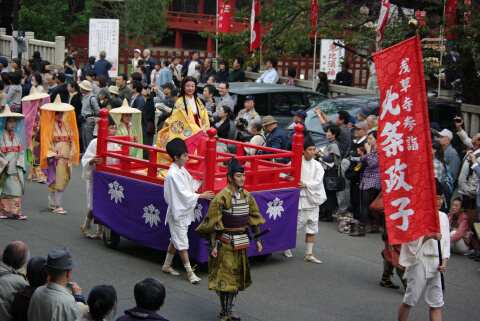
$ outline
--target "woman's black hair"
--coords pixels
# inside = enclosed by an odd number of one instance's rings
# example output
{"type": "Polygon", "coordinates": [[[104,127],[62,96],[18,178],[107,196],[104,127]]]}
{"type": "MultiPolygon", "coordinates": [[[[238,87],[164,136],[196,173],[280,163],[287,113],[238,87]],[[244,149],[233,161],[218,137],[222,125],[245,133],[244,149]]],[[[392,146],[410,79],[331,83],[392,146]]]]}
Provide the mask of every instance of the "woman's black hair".
{"type": "Polygon", "coordinates": [[[371,135],[376,139],[377,139],[377,131],[375,130],[372,131],[367,134],[367,138],[370,134],[371,135]]]}
{"type": "Polygon", "coordinates": [[[187,101],[186,100],[185,86],[187,82],[191,81],[195,83],[195,90],[193,94],[195,103],[198,113],[198,117],[200,117],[199,110],[200,112],[200,110],[197,104],[197,79],[191,76],[188,76],[183,78],[181,85],[180,97],[183,97],[184,101],[185,109],[186,114],[188,115],[189,111],[188,112],[188,108],[186,108],[187,101]]]}
{"type": "Polygon", "coordinates": [[[225,67],[225,71],[229,72],[229,65],[228,61],[224,60],[225,61],[221,61],[219,65],[222,65],[222,63],[225,67]]]}
{"type": "Polygon", "coordinates": [[[49,73],[49,71],[44,68],[48,65],[50,65],[50,62],[45,60],[44,60],[40,62],[39,67],[39,72],[42,74],[49,73]]]}
{"type": "Polygon", "coordinates": [[[446,163],[444,159],[444,153],[443,148],[440,143],[439,141],[433,141],[432,144],[432,149],[436,150],[434,157],[436,157],[442,164],[446,165],[446,163]]]}
{"type": "Polygon", "coordinates": [[[288,67],[288,71],[287,72],[289,77],[293,78],[297,77],[296,76],[297,71],[296,68],[292,67],[288,67]]]}
{"type": "Polygon", "coordinates": [[[43,80],[42,79],[41,75],[39,73],[35,73],[31,76],[34,78],[38,85],[41,85],[43,80]]]}
{"type": "Polygon", "coordinates": [[[95,321],[102,321],[110,309],[115,306],[117,299],[117,295],[115,290],[113,286],[107,285],[98,285],[93,288],[90,292],[88,298],[87,303],[89,307],[90,313],[91,318],[95,321]]]}
{"type": "Polygon", "coordinates": [[[232,111],[230,107],[226,106],[222,106],[219,108],[223,108],[224,111],[227,115],[227,120],[232,120],[235,118],[233,118],[234,116],[232,111]]]}
{"type": "Polygon", "coordinates": [[[10,72],[9,77],[11,86],[12,85],[19,85],[21,81],[21,80],[20,76],[18,72],[10,72]]]}

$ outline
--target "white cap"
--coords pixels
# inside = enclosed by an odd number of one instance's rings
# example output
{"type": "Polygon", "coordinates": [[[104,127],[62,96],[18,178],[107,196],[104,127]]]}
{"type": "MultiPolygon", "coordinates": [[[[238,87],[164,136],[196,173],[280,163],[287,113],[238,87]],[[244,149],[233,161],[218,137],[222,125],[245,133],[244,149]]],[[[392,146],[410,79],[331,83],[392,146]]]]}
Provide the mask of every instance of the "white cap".
{"type": "Polygon", "coordinates": [[[443,129],[442,131],[438,133],[440,137],[441,136],[447,137],[451,140],[453,139],[453,135],[451,131],[447,129],[443,129]]]}

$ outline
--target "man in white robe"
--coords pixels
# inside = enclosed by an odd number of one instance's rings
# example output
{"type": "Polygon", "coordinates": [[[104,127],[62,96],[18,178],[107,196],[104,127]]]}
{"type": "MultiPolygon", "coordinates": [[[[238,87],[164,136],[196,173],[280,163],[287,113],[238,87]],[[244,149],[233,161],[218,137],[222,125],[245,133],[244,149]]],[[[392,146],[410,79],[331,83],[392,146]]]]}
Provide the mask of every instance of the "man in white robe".
{"type": "Polygon", "coordinates": [[[194,179],[183,166],[187,164],[188,160],[188,151],[184,141],[179,138],[175,138],[167,144],[166,149],[173,162],[170,166],[165,178],[164,187],[164,199],[168,205],[166,217],[166,223],[168,223],[171,236],[166,258],[162,270],[165,273],[176,276],[181,275],[172,268],[172,263],[175,252],[178,250],[187,273],[187,277],[190,283],[195,284],[200,281],[191,268],[187,251],[189,247],[188,238],[188,229],[191,223],[195,220],[194,211],[198,199],[203,199],[212,200],[214,195],[210,190],[200,194],[195,193],[203,183],[194,179]]]}
{"type": "MultiPolygon", "coordinates": [[[[103,227],[101,224],[97,224],[96,234],[93,234],[91,230],[91,223],[93,219],[93,209],[92,205],[93,199],[93,171],[97,164],[102,164],[103,159],[97,156],[97,137],[91,141],[86,150],[82,159],[82,164],[83,168],[82,177],[86,182],[87,186],[87,205],[88,211],[84,225],[80,226],[80,230],[86,237],[94,239],[103,239],[103,227]]],[[[111,116],[108,116],[109,122],[108,136],[115,136],[117,129],[116,125],[111,116]]],[[[117,144],[108,142],[107,146],[107,150],[112,151],[118,151],[122,148],[117,144]]],[[[119,159],[107,158],[106,163],[109,164],[115,164],[119,163],[119,159]]]]}
{"type": "MultiPolygon", "coordinates": [[[[444,212],[439,212],[441,233],[431,233],[421,237],[414,241],[402,244],[399,261],[399,264],[406,267],[405,276],[408,286],[402,303],[398,312],[398,321],[407,321],[410,310],[416,303],[425,289],[425,299],[430,307],[429,315],[431,321],[436,320],[441,320],[441,308],[444,304],[440,273],[445,273],[447,262],[450,257],[450,234],[449,221],[447,216],[444,212]],[[442,265],[439,264],[439,258],[438,245],[437,241],[440,241],[442,254],[442,265]]],[[[438,208],[441,208],[443,201],[443,190],[441,185],[436,179],[437,187],[437,196],[438,208]]]]}
{"type": "MultiPolygon", "coordinates": [[[[318,232],[319,206],[326,201],[327,198],[323,183],[324,171],[322,166],[315,158],[316,147],[312,139],[308,135],[304,139],[304,154],[302,158],[302,162],[301,179],[298,186],[302,187],[300,194],[298,209],[297,233],[304,229],[306,233],[306,252],[303,259],[308,262],[320,264],[321,262],[312,253],[314,237],[318,232]]],[[[290,250],[286,250],[282,253],[288,258],[293,256],[290,250]]],[[[293,176],[283,176],[288,180],[293,180],[293,176]]]]}

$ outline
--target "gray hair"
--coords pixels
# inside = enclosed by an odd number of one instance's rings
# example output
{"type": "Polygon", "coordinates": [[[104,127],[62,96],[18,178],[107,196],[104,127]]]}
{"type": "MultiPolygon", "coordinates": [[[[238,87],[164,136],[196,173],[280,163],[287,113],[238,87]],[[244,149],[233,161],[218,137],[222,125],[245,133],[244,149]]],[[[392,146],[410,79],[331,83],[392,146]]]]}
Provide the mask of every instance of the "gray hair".
{"type": "Polygon", "coordinates": [[[209,62],[210,65],[214,64],[213,63],[213,59],[211,58],[207,58],[206,57],[205,62],[209,62]]]}
{"type": "Polygon", "coordinates": [[[98,95],[101,96],[99,95],[104,95],[105,99],[106,98],[110,97],[110,93],[108,88],[106,87],[104,87],[100,89],[98,95]]]}
{"type": "Polygon", "coordinates": [[[261,131],[263,129],[263,125],[261,120],[255,119],[252,122],[251,120],[250,126],[254,128],[259,131],[261,131]]]}
{"type": "Polygon", "coordinates": [[[367,118],[368,121],[373,122],[376,124],[378,124],[378,120],[377,116],[373,115],[369,115],[367,118]]]}
{"type": "Polygon", "coordinates": [[[105,51],[101,51],[99,55],[101,59],[105,59],[106,57],[106,52],[105,51]]]}
{"type": "Polygon", "coordinates": [[[148,52],[148,54],[149,54],[152,52],[148,49],[144,49],[144,52],[148,52]]]}

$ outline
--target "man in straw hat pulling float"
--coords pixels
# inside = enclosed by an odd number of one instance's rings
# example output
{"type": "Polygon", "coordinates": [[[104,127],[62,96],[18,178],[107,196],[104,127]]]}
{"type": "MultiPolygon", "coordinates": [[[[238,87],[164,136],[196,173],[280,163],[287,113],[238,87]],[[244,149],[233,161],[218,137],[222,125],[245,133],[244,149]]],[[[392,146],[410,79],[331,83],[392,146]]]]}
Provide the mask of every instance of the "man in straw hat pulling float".
{"type": "Polygon", "coordinates": [[[49,186],[48,207],[54,210],[54,213],[67,214],[66,210],[62,208],[62,195],[70,180],[72,168],[72,163],[78,165],[79,155],[79,139],[74,107],[68,104],[62,103],[58,95],[54,102],[42,106],[41,133],[42,138],[40,160],[41,167],[47,176],[46,182],[49,186]]]}
{"type": "MultiPolygon", "coordinates": [[[[141,123],[142,119],[142,113],[140,109],[129,107],[127,99],[124,99],[123,104],[120,108],[115,108],[110,111],[110,115],[115,123],[117,127],[117,136],[130,136],[133,143],[143,144],[142,127],[141,123]]],[[[129,147],[129,156],[141,159],[143,158],[143,150],[138,148],[133,147],[129,147]]]]}
{"type": "Polygon", "coordinates": [[[4,219],[9,217],[22,220],[28,218],[21,213],[21,197],[24,193],[25,189],[24,174],[26,170],[25,147],[25,126],[24,115],[17,113],[12,113],[6,104],[4,112],[0,114],[0,133],[2,133],[0,144],[0,218],[4,219]]]}
{"type": "Polygon", "coordinates": [[[38,93],[35,87],[32,87],[30,95],[26,96],[22,99],[22,113],[25,117],[26,145],[27,154],[26,152],[27,164],[30,164],[30,179],[41,183],[45,183],[46,177],[40,166],[40,143],[41,139],[40,130],[40,124],[41,116],[40,107],[44,104],[50,103],[50,96],[46,93],[38,93]]]}

